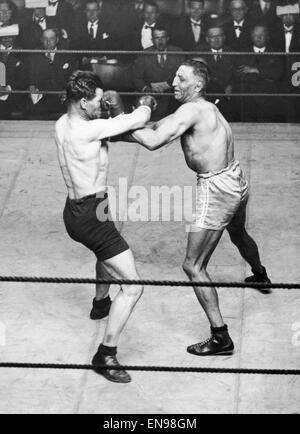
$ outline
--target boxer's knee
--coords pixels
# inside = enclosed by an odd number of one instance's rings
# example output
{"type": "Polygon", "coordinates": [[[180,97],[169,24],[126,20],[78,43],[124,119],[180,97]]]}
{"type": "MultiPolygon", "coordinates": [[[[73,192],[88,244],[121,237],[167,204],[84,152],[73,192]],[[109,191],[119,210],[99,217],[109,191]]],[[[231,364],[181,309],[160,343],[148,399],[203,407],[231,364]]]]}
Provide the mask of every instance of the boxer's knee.
{"type": "Polygon", "coordinates": [[[123,284],[122,289],[125,295],[138,299],[142,296],[144,289],[145,288],[141,285],[124,285],[123,284]]]}

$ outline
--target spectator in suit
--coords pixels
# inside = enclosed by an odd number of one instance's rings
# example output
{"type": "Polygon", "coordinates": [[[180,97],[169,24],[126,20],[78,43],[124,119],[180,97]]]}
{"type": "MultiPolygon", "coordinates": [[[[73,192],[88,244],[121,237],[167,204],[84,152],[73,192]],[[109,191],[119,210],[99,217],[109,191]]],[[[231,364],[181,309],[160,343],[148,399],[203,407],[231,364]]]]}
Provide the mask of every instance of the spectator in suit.
{"type": "Polygon", "coordinates": [[[273,34],[274,28],[278,22],[278,18],[276,12],[276,0],[253,0],[252,4],[249,8],[249,20],[251,23],[251,27],[259,23],[265,23],[268,27],[271,35],[273,34]]]}
{"type": "MultiPolygon", "coordinates": [[[[282,60],[277,56],[266,56],[262,54],[274,51],[273,47],[268,44],[270,39],[267,26],[262,24],[255,25],[251,33],[252,46],[249,51],[258,54],[253,56],[238,57],[238,64],[235,73],[235,80],[234,91],[238,93],[267,93],[278,94],[279,82],[282,78],[283,74],[283,67],[282,60]]],[[[250,97],[247,99],[242,98],[240,101],[240,109],[242,117],[241,121],[274,121],[279,120],[280,114],[276,103],[273,97],[250,97]]]]}
{"type": "MultiPolygon", "coordinates": [[[[162,93],[172,91],[172,84],[175,73],[180,65],[184,60],[184,55],[170,55],[169,53],[173,51],[181,51],[181,49],[175,46],[169,45],[169,36],[167,30],[161,26],[158,26],[152,29],[152,36],[153,46],[146,49],[146,51],[156,51],[160,54],[155,55],[151,54],[147,55],[142,55],[135,60],[133,67],[133,80],[136,91],[162,93]]],[[[158,105],[155,116],[159,119],[169,113],[170,109],[172,111],[171,103],[174,99],[169,97],[157,97],[158,105]]]]}
{"type": "Polygon", "coordinates": [[[205,42],[205,34],[207,27],[207,21],[204,16],[205,12],[205,7],[204,9],[205,2],[201,0],[190,0],[189,5],[189,13],[187,17],[181,17],[175,24],[172,31],[172,41],[175,45],[180,46],[183,50],[188,51],[195,51],[199,50],[199,46],[205,42]]]}
{"type": "MultiPolygon", "coordinates": [[[[86,13],[78,15],[71,38],[71,43],[70,47],[73,49],[84,50],[95,50],[99,51],[108,50],[117,50],[117,41],[112,29],[111,23],[104,21],[101,16],[99,5],[97,0],[87,0],[85,12],[86,13]]],[[[104,59],[111,56],[104,56],[97,54],[95,54],[90,58],[80,55],[80,65],[85,68],[89,68],[90,62],[94,62],[98,59],[104,59]]]]}
{"type": "MultiPolygon", "coordinates": [[[[26,86],[26,82],[24,82],[24,65],[21,53],[2,52],[0,55],[0,63],[5,65],[6,82],[4,87],[0,87],[4,90],[10,91],[15,90],[24,90],[26,86]]],[[[0,119],[20,118],[22,114],[22,107],[24,99],[24,95],[18,94],[0,94],[0,119]]],[[[16,43],[18,32],[18,25],[8,26],[0,28],[0,50],[4,49],[8,49],[8,50],[20,48],[16,43]]]]}
{"type": "MultiPolygon", "coordinates": [[[[234,65],[234,56],[223,55],[224,52],[233,52],[232,48],[224,44],[226,40],[224,29],[221,27],[214,26],[207,29],[206,36],[206,42],[200,46],[200,51],[214,53],[209,55],[202,54],[201,56],[205,61],[210,71],[211,79],[209,86],[208,91],[212,93],[223,93],[228,95],[232,92],[232,88],[234,65]]],[[[219,109],[226,117],[230,117],[232,111],[228,97],[219,97],[219,109]]]]}
{"type": "Polygon", "coordinates": [[[297,16],[299,16],[299,3],[295,4],[291,4],[283,6],[277,6],[277,14],[280,20],[277,25],[274,33],[271,37],[273,47],[277,50],[288,53],[291,52],[300,51],[300,25],[296,21],[297,16]]]}
{"type": "Polygon", "coordinates": [[[226,24],[225,29],[226,41],[228,45],[237,51],[243,51],[249,47],[251,43],[250,30],[250,24],[247,15],[248,8],[244,0],[232,0],[229,5],[229,9],[231,17],[230,21],[226,24]]]}
{"type": "Polygon", "coordinates": [[[48,5],[46,9],[46,14],[48,18],[49,24],[52,28],[56,28],[63,29],[66,38],[68,38],[72,32],[72,28],[75,16],[75,13],[71,5],[64,0],[48,0],[48,5]]]}
{"type": "MultiPolygon", "coordinates": [[[[277,6],[277,14],[280,19],[280,23],[276,29],[272,39],[272,43],[275,49],[286,53],[299,52],[300,50],[300,25],[296,20],[299,15],[299,6],[298,2],[293,4],[286,4],[281,6],[277,6]]],[[[285,66],[285,71],[283,79],[280,83],[280,92],[287,93],[291,95],[290,97],[282,98],[276,101],[277,105],[282,108],[282,120],[292,122],[299,120],[299,114],[297,117],[299,99],[298,97],[292,98],[292,94],[296,94],[299,93],[298,87],[294,85],[295,83],[292,77],[294,77],[295,65],[297,65],[298,60],[298,56],[288,55],[290,56],[284,56],[283,59],[285,66]]]]}
{"type": "Polygon", "coordinates": [[[61,95],[55,95],[48,94],[40,95],[36,93],[40,90],[45,91],[57,91],[64,90],[68,79],[70,75],[76,68],[76,64],[70,55],[62,54],[57,54],[56,51],[60,48],[59,43],[59,34],[57,29],[47,29],[43,31],[42,40],[42,48],[49,51],[45,53],[34,53],[29,58],[29,75],[28,79],[29,85],[29,89],[31,93],[28,103],[29,117],[34,119],[39,118],[47,119],[52,118],[56,118],[58,114],[64,111],[63,99],[61,95]]]}
{"type": "MultiPolygon", "coordinates": [[[[20,24],[20,43],[24,49],[35,49],[40,48],[40,43],[43,31],[51,27],[51,20],[46,14],[46,9],[48,5],[48,0],[25,0],[26,12],[22,21],[20,24]]],[[[69,42],[66,32],[62,31],[60,37],[63,44],[63,48],[68,48],[69,42]]]]}

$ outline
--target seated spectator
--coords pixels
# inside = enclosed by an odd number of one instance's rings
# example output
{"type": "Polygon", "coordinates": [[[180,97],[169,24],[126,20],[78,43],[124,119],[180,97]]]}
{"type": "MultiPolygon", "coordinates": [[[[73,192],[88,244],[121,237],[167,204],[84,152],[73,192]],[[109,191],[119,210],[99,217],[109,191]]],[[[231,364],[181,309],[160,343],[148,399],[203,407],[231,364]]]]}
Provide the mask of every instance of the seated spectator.
{"type": "MultiPolygon", "coordinates": [[[[133,82],[137,91],[161,93],[172,91],[172,83],[176,72],[181,63],[185,60],[183,55],[171,55],[170,52],[175,51],[181,51],[181,49],[175,46],[169,45],[169,38],[167,30],[161,26],[158,26],[152,29],[152,36],[153,46],[146,49],[146,51],[157,51],[160,53],[156,55],[151,54],[147,55],[142,55],[135,60],[133,67],[133,82]]],[[[167,97],[157,97],[158,103],[158,107],[155,116],[160,118],[168,114],[172,107],[170,107],[173,98],[167,97]]]]}
{"type": "MultiPolygon", "coordinates": [[[[85,12],[86,13],[78,15],[76,20],[71,38],[71,43],[70,48],[77,50],[93,50],[97,51],[110,50],[117,50],[117,41],[116,36],[113,32],[111,24],[101,19],[101,13],[98,2],[97,0],[87,0],[85,12]]],[[[112,58],[112,55],[108,56],[94,53],[91,57],[80,55],[80,68],[90,68],[90,63],[99,60],[99,59],[112,58]]]]}
{"type": "MultiPolygon", "coordinates": [[[[24,90],[26,87],[26,83],[24,80],[24,65],[21,54],[8,52],[0,52],[0,63],[5,65],[5,74],[6,82],[0,88],[2,90],[10,91],[15,90],[24,90]]],[[[0,93],[0,119],[5,119],[20,118],[22,115],[22,104],[24,100],[24,95],[20,94],[4,94],[0,93]]],[[[18,25],[13,25],[11,26],[7,26],[0,28],[0,50],[6,49],[8,50],[20,48],[16,43],[16,39],[18,35],[18,25]]]]}
{"type": "MultiPolygon", "coordinates": [[[[282,60],[277,56],[265,55],[261,54],[275,51],[269,44],[270,37],[267,26],[262,24],[257,24],[251,32],[252,47],[248,51],[258,54],[255,56],[239,56],[235,73],[235,82],[233,91],[239,93],[265,93],[278,94],[279,82],[282,78],[283,74],[283,67],[282,60]]],[[[273,97],[249,97],[246,99],[242,98],[239,102],[241,104],[240,111],[242,115],[242,121],[274,121],[278,120],[280,116],[278,108],[273,97]]]]}
{"type": "MultiPolygon", "coordinates": [[[[46,16],[46,8],[48,5],[48,0],[25,0],[26,13],[20,25],[20,43],[23,48],[28,49],[36,49],[40,48],[40,43],[43,31],[51,27],[49,17],[46,16]]],[[[62,31],[60,37],[63,44],[63,48],[68,48],[69,42],[66,32],[62,31]]]]}
{"type": "Polygon", "coordinates": [[[72,31],[73,22],[74,22],[75,13],[71,5],[64,0],[48,0],[48,5],[46,8],[46,14],[48,18],[49,25],[53,28],[57,28],[62,29],[67,38],[69,37],[72,31]]]}
{"type": "Polygon", "coordinates": [[[137,20],[133,23],[129,24],[125,23],[126,27],[127,28],[123,28],[123,44],[122,49],[135,50],[141,50],[149,48],[153,45],[152,36],[152,29],[157,26],[162,26],[168,30],[170,25],[170,20],[166,15],[161,15],[158,5],[153,1],[149,1],[144,2],[143,17],[142,21],[137,20]]]}
{"type": "MultiPolygon", "coordinates": [[[[199,47],[200,51],[215,53],[212,55],[208,55],[202,54],[201,56],[205,61],[210,71],[211,79],[208,89],[210,93],[223,93],[228,95],[232,92],[232,87],[234,64],[234,56],[227,55],[223,55],[224,52],[233,52],[232,48],[226,45],[225,44],[226,39],[224,31],[222,27],[212,27],[206,30],[206,42],[199,47]]],[[[220,110],[226,117],[230,118],[231,112],[230,102],[227,97],[217,97],[220,101],[218,106],[220,110]]]]}
{"type": "Polygon", "coordinates": [[[248,8],[244,0],[232,0],[229,5],[229,9],[231,17],[230,21],[226,24],[225,29],[226,40],[227,44],[237,51],[243,51],[249,47],[251,43],[250,30],[250,24],[247,15],[248,8]]]}
{"type": "Polygon", "coordinates": [[[280,20],[277,25],[274,33],[271,37],[273,47],[278,51],[287,52],[285,53],[300,51],[300,25],[296,21],[297,16],[299,16],[299,4],[297,3],[283,6],[277,6],[277,14],[280,20]]]}
{"type": "Polygon", "coordinates": [[[181,48],[186,51],[199,51],[199,46],[205,42],[205,34],[207,27],[207,21],[204,16],[205,12],[204,4],[204,0],[189,0],[189,12],[187,17],[181,17],[174,25],[172,30],[171,39],[173,43],[181,48]]]}
{"type": "Polygon", "coordinates": [[[29,58],[29,75],[28,79],[29,83],[29,89],[31,93],[28,99],[28,104],[29,118],[40,119],[56,118],[58,114],[64,111],[64,108],[62,96],[57,94],[37,94],[38,90],[45,91],[61,91],[65,89],[67,81],[71,73],[76,69],[76,64],[70,55],[55,53],[60,48],[59,43],[59,32],[55,29],[47,29],[43,31],[42,40],[42,48],[49,51],[45,53],[34,53],[29,58]]]}

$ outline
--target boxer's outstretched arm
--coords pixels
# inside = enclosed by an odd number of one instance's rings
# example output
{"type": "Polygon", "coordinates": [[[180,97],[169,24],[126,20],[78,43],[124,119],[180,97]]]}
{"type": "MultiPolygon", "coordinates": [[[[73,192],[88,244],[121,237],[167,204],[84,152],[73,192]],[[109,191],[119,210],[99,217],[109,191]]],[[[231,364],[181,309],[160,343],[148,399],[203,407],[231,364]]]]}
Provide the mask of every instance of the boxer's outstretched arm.
{"type": "Polygon", "coordinates": [[[156,126],[156,129],[145,128],[132,132],[132,135],[135,141],[148,149],[152,151],[157,149],[178,138],[199,121],[199,112],[194,103],[187,103],[182,106],[172,115],[166,118],[156,126]]]}
{"type": "Polygon", "coordinates": [[[93,120],[88,123],[88,130],[85,126],[85,134],[88,141],[93,141],[100,140],[111,137],[119,135],[131,130],[134,130],[139,128],[143,128],[150,119],[151,115],[151,109],[144,106],[140,106],[130,114],[122,114],[114,118],[106,120],[100,119],[93,120]]]}

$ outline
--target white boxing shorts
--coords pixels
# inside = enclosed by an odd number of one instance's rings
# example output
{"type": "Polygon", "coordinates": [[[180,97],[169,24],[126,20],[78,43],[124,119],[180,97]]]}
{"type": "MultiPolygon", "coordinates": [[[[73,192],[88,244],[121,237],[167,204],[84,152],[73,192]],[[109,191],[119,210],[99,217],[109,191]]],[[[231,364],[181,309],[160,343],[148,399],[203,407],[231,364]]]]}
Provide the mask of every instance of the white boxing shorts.
{"type": "Polygon", "coordinates": [[[189,228],[189,232],[196,232],[199,228],[214,230],[223,230],[230,222],[241,206],[245,206],[249,197],[248,184],[241,169],[238,161],[234,160],[225,168],[216,172],[210,172],[202,174],[197,174],[196,205],[196,210],[193,221],[189,228]]]}

